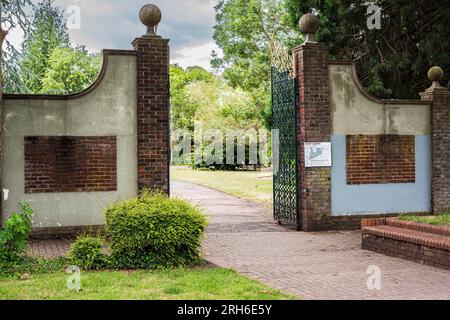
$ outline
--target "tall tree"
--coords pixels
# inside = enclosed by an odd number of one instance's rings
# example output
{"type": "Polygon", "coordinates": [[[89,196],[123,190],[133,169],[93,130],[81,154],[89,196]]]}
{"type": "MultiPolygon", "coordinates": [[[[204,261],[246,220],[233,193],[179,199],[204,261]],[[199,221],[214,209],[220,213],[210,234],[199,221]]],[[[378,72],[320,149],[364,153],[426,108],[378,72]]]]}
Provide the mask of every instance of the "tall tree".
{"type": "Polygon", "coordinates": [[[50,58],[54,49],[62,47],[68,47],[70,44],[68,33],[62,11],[53,5],[53,0],[44,0],[36,6],[33,13],[32,26],[30,32],[26,33],[23,45],[23,59],[20,63],[22,78],[27,92],[34,93],[38,93],[42,91],[43,87],[43,82],[46,72],[50,65],[50,58]]]}
{"type": "Polygon", "coordinates": [[[301,37],[297,31],[289,26],[289,17],[282,0],[221,0],[216,7],[216,24],[214,28],[214,38],[219,47],[223,50],[223,59],[213,57],[212,64],[215,68],[224,67],[223,76],[231,86],[241,88],[251,94],[255,102],[259,106],[261,117],[266,121],[270,119],[270,68],[271,64],[289,64],[287,49],[301,42],[301,37]]]}
{"type": "MultiPolygon", "coordinates": [[[[363,84],[374,95],[384,98],[418,98],[418,93],[430,84],[426,76],[427,69],[433,65],[438,65],[450,71],[450,2],[446,0],[378,0],[369,1],[349,0],[285,0],[286,7],[290,14],[291,26],[296,27],[299,19],[303,13],[313,12],[317,13],[321,19],[322,24],[318,34],[318,40],[330,46],[330,53],[334,58],[345,59],[353,59],[357,61],[358,73],[363,84]],[[367,25],[368,16],[367,11],[369,5],[376,5],[381,8],[381,29],[369,29],[367,25]]],[[[450,87],[450,72],[447,71],[445,79],[450,87]]]]}
{"type": "MultiPolygon", "coordinates": [[[[21,57],[20,51],[6,38],[1,49],[2,49],[2,61],[1,59],[3,74],[3,91],[9,93],[22,91],[23,88],[21,79],[19,61],[21,57]]],[[[33,7],[31,0],[0,0],[2,6],[1,11],[2,12],[1,19],[2,26],[6,32],[12,29],[19,28],[26,32],[30,30],[31,23],[30,22],[27,13],[28,9],[33,7]]]]}
{"type": "Polygon", "coordinates": [[[82,46],[74,49],[72,48],[55,48],[51,54],[49,60],[49,67],[45,70],[45,75],[42,81],[42,88],[39,93],[61,94],[65,94],[81,92],[94,82],[98,74],[100,67],[100,56],[97,54],[89,54],[87,50],[82,46]]]}
{"type": "Polygon", "coordinates": [[[185,70],[177,65],[171,65],[170,71],[171,101],[171,120],[174,129],[187,129],[192,131],[194,127],[194,117],[197,107],[195,104],[189,103],[188,96],[188,88],[189,84],[199,81],[209,82],[213,82],[217,81],[216,77],[211,73],[204,69],[198,66],[190,67],[185,70]]]}

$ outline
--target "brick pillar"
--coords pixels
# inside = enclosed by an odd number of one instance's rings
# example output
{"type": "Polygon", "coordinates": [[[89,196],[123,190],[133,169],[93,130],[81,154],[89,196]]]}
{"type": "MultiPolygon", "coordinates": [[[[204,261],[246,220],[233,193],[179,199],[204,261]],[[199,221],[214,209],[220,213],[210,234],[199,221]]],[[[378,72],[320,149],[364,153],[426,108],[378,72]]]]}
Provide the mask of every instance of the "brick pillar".
{"type": "Polygon", "coordinates": [[[421,94],[422,100],[432,101],[431,112],[431,129],[432,143],[431,147],[432,167],[432,209],[435,214],[450,213],[450,91],[440,85],[439,81],[443,79],[443,72],[441,68],[437,67],[432,67],[429,72],[428,75],[433,84],[431,87],[421,94]]]}
{"type": "Polygon", "coordinates": [[[132,44],[137,52],[137,119],[138,143],[137,147],[138,153],[138,184],[139,190],[146,188],[158,189],[168,193],[169,191],[169,62],[169,51],[168,40],[155,35],[146,35],[136,39],[132,44]]]}
{"type": "MultiPolygon", "coordinates": [[[[329,102],[329,81],[328,48],[322,44],[308,41],[293,51],[296,76],[298,81],[299,105],[298,133],[299,153],[298,171],[300,176],[299,182],[300,194],[299,202],[300,217],[303,231],[309,231],[323,229],[320,222],[323,218],[331,215],[331,167],[306,168],[304,159],[304,142],[331,142],[331,118],[329,102]]],[[[307,40],[313,39],[312,34],[316,31],[306,28],[307,40]]]]}

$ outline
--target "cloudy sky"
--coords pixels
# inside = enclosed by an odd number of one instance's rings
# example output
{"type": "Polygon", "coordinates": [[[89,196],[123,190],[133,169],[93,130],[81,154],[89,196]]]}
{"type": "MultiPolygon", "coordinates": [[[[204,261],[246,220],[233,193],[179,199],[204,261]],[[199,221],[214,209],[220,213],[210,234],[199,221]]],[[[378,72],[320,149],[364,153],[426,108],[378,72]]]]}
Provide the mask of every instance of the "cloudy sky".
{"type": "MultiPolygon", "coordinates": [[[[145,33],[145,27],[140,22],[138,16],[139,10],[144,4],[153,3],[159,6],[164,16],[158,30],[158,34],[170,40],[172,63],[178,63],[183,66],[199,65],[210,70],[209,62],[212,50],[219,51],[212,38],[215,14],[214,7],[219,0],[55,0],[55,4],[65,11],[67,17],[73,17],[79,7],[81,28],[69,30],[73,43],[86,45],[90,51],[99,51],[104,48],[113,49],[131,49],[131,42],[137,37],[145,33]]],[[[19,30],[10,33],[9,40],[15,43],[20,42],[23,36],[19,30]]]]}

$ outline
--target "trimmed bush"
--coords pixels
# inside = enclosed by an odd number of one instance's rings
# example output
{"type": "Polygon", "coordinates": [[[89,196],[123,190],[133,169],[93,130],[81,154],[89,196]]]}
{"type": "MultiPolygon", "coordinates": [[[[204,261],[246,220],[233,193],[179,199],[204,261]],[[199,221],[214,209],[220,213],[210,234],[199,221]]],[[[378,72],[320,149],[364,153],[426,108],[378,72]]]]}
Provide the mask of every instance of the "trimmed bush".
{"type": "Polygon", "coordinates": [[[121,202],[107,208],[105,212],[107,225],[106,230],[112,253],[112,258],[116,266],[120,268],[141,268],[174,267],[195,264],[201,261],[199,254],[199,249],[205,228],[207,224],[204,214],[183,200],[170,198],[160,193],[152,193],[146,190],[137,198],[121,202]]]}
{"type": "Polygon", "coordinates": [[[98,237],[84,236],[80,236],[71,245],[68,256],[71,263],[85,270],[100,269],[107,267],[109,264],[109,257],[101,252],[104,246],[104,242],[102,238],[98,237]]]}

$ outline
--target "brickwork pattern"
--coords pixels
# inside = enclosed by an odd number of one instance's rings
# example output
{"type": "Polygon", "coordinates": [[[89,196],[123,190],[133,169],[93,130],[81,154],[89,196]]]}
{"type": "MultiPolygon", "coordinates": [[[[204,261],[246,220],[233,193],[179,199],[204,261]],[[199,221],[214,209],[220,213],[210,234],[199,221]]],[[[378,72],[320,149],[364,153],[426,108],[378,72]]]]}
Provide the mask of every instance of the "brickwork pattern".
{"type": "Polygon", "coordinates": [[[377,219],[364,219],[362,222],[362,248],[365,249],[430,265],[447,269],[450,269],[450,232],[450,228],[430,225],[408,221],[404,221],[394,218],[383,219],[379,218],[377,219]]]}
{"type": "MultiPolygon", "coordinates": [[[[310,233],[296,232],[285,227],[279,226],[270,221],[270,212],[263,206],[234,197],[209,188],[178,182],[171,184],[175,195],[187,199],[203,207],[210,218],[207,234],[202,246],[205,259],[221,267],[232,268],[244,275],[262,281],[270,286],[296,295],[305,299],[450,299],[450,279],[446,270],[396,258],[361,249],[361,236],[359,232],[340,232],[310,233]],[[367,268],[373,265],[379,266],[382,273],[381,290],[368,290],[367,285],[368,276],[367,268]]],[[[32,241],[29,247],[30,253],[37,256],[52,257],[66,254],[71,242],[67,240],[52,240],[50,241],[32,241]]]]}
{"type": "Polygon", "coordinates": [[[366,215],[359,215],[337,216],[324,216],[316,218],[309,219],[309,226],[311,230],[318,231],[328,231],[332,230],[336,231],[351,230],[361,230],[361,221],[366,218],[387,217],[394,217],[398,214],[390,214],[382,215],[378,214],[370,215],[364,214],[366,215]]]}
{"type": "Polygon", "coordinates": [[[433,100],[431,116],[432,134],[432,207],[435,214],[450,213],[450,137],[450,92],[446,90],[436,90],[435,92],[427,93],[422,97],[428,100],[433,100]]]}
{"type": "Polygon", "coordinates": [[[361,233],[355,231],[311,233],[298,232],[285,226],[279,226],[271,221],[271,212],[263,206],[234,197],[209,188],[178,182],[172,183],[173,193],[201,206],[209,217],[210,222],[203,245],[204,257],[209,261],[221,267],[232,268],[244,275],[257,279],[275,288],[292,293],[304,299],[450,299],[450,278],[446,270],[396,258],[361,249],[361,233]],[[367,281],[370,276],[367,272],[368,266],[380,266],[382,277],[380,290],[368,290],[367,281]]]}
{"type": "Polygon", "coordinates": [[[415,182],[415,136],[387,135],[350,135],[346,137],[347,155],[347,184],[372,184],[411,183],[415,182]]]}
{"type": "Polygon", "coordinates": [[[446,250],[426,246],[410,242],[398,240],[390,238],[364,233],[362,237],[362,248],[365,249],[395,257],[399,257],[405,259],[430,265],[441,268],[450,269],[450,252],[446,250]]]}
{"type": "Polygon", "coordinates": [[[83,192],[117,191],[117,148],[116,137],[74,137],[66,136],[64,137],[25,137],[24,145],[25,161],[25,193],[83,192]]]}
{"type": "Polygon", "coordinates": [[[331,168],[306,168],[304,164],[304,142],[330,142],[331,120],[329,101],[329,80],[328,51],[327,47],[321,44],[314,44],[308,43],[294,50],[295,71],[297,76],[299,88],[299,112],[298,135],[297,140],[299,144],[298,152],[299,164],[298,171],[300,175],[299,183],[300,191],[299,205],[302,230],[307,231],[313,230],[312,220],[331,215],[331,168]]]}
{"type": "Polygon", "coordinates": [[[138,189],[149,188],[159,189],[165,192],[169,192],[169,72],[169,51],[168,40],[153,36],[144,36],[133,41],[133,45],[138,54],[137,61],[137,73],[138,77],[137,82],[138,87],[137,91],[138,141],[138,189]]]}

